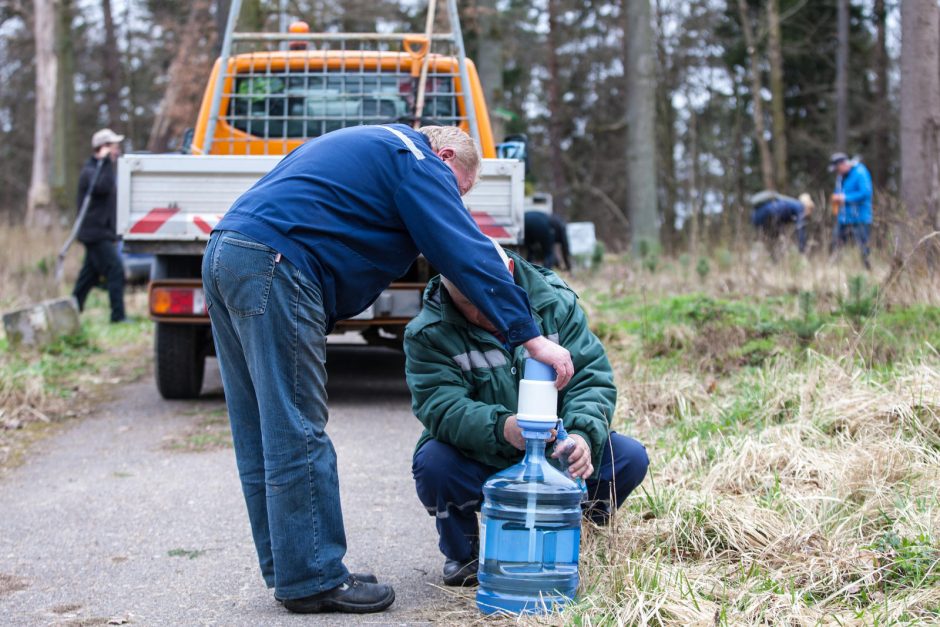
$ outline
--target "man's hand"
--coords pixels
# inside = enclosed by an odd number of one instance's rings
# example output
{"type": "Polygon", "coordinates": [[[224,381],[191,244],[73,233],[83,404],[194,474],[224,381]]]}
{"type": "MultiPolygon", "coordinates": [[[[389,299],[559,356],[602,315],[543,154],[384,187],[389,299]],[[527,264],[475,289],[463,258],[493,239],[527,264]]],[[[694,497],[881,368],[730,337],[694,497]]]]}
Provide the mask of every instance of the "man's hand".
{"type": "Polygon", "coordinates": [[[551,366],[556,371],[556,382],[555,387],[560,390],[566,386],[574,374],[574,368],[569,351],[563,347],[552,342],[543,336],[537,336],[523,343],[530,356],[538,361],[551,366]]]}
{"type": "MultiPolygon", "coordinates": [[[[594,470],[591,459],[591,452],[589,447],[585,440],[579,434],[569,434],[569,440],[574,444],[569,446],[565,450],[570,452],[568,455],[568,469],[570,474],[574,477],[580,477],[586,480],[590,478],[593,474],[594,470]]],[[[562,452],[556,449],[552,456],[557,459],[561,456],[562,452]]]]}
{"type": "MultiPolygon", "coordinates": [[[[504,437],[513,447],[524,451],[526,448],[526,441],[522,434],[522,431],[517,422],[517,416],[513,415],[508,418],[504,424],[504,437]]],[[[546,442],[554,441],[556,433],[556,429],[552,429],[551,436],[546,442]]]]}

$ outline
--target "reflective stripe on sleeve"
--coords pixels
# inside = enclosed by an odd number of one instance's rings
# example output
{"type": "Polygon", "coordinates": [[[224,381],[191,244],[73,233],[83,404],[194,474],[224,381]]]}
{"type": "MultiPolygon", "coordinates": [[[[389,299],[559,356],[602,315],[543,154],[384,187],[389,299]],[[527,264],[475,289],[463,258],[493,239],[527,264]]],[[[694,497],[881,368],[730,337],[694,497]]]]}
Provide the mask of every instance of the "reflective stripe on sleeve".
{"type": "Polygon", "coordinates": [[[380,126],[390,132],[400,139],[409,150],[410,150],[417,160],[421,160],[425,159],[425,156],[410,138],[400,131],[388,126],[380,126]]]}

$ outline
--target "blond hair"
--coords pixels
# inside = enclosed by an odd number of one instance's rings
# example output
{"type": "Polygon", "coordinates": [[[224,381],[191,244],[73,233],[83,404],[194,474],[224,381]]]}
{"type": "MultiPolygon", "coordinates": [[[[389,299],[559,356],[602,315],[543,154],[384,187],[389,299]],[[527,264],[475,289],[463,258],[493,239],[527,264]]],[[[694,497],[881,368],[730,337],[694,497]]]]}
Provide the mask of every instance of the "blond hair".
{"type": "Polygon", "coordinates": [[[433,151],[437,152],[445,148],[452,148],[455,153],[455,160],[467,174],[471,175],[474,182],[477,180],[482,162],[482,156],[480,147],[474,139],[457,126],[423,126],[417,130],[427,137],[433,151]]]}
{"type": "Polygon", "coordinates": [[[808,193],[801,193],[798,198],[802,205],[803,205],[805,214],[811,214],[815,208],[815,204],[811,197],[808,193]]]}

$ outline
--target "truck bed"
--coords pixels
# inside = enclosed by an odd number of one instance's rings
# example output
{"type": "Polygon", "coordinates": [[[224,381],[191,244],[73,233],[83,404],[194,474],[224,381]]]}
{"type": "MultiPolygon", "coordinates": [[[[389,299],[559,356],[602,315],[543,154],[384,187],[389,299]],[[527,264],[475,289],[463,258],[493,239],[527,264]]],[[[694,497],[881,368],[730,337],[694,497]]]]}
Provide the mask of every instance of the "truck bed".
{"type": "MultiPolygon", "coordinates": [[[[134,252],[173,253],[200,253],[211,231],[236,199],[280,160],[281,156],[217,156],[130,154],[121,158],[118,167],[118,198],[117,229],[124,239],[126,248],[134,252]]],[[[500,159],[483,159],[480,182],[463,199],[483,232],[505,245],[519,245],[523,230],[524,214],[524,166],[522,161],[500,159]]]]}

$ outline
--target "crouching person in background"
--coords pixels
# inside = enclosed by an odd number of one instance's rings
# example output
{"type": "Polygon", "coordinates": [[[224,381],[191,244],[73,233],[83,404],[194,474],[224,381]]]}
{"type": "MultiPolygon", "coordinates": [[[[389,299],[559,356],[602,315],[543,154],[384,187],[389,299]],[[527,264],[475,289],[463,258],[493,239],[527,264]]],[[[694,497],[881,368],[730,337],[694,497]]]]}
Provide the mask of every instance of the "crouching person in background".
{"type": "MultiPolygon", "coordinates": [[[[475,306],[445,278],[434,277],[425,291],[422,312],[408,325],[405,336],[406,378],[412,394],[414,412],[425,427],[414,454],[413,473],[419,499],[436,521],[440,548],[445,557],[443,576],[446,586],[475,585],[479,547],[477,513],[481,508],[483,483],[493,474],[522,460],[526,445],[514,414],[526,353],[522,347],[507,352],[505,340],[475,306]]],[[[617,395],[612,370],[601,342],[591,332],[574,292],[551,271],[534,266],[496,246],[515,282],[527,292],[532,312],[542,334],[569,350],[576,370],[571,382],[559,394],[559,416],[577,448],[569,457],[571,474],[586,479],[588,498],[585,515],[597,524],[606,524],[613,510],[643,481],[649,461],[644,447],[639,442],[609,430],[617,395]]]]}
{"type": "Polygon", "coordinates": [[[759,230],[765,238],[772,254],[776,253],[775,244],[785,228],[792,225],[795,229],[799,252],[804,254],[807,244],[806,221],[816,207],[808,193],[802,193],[798,199],[779,194],[772,191],[762,191],[752,196],[750,200],[752,207],[752,225],[759,230]]]}

